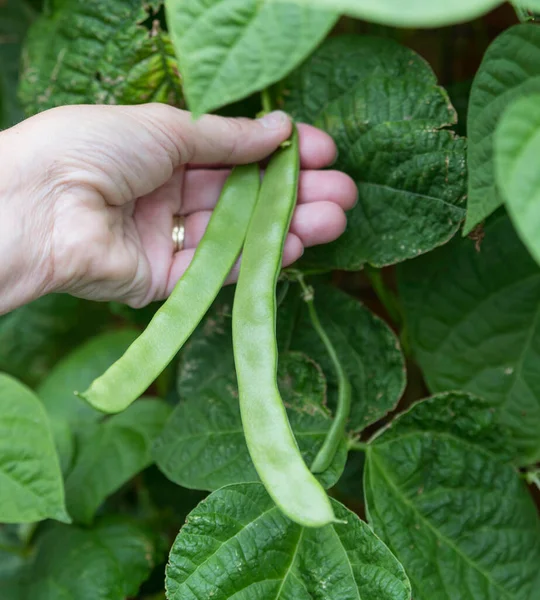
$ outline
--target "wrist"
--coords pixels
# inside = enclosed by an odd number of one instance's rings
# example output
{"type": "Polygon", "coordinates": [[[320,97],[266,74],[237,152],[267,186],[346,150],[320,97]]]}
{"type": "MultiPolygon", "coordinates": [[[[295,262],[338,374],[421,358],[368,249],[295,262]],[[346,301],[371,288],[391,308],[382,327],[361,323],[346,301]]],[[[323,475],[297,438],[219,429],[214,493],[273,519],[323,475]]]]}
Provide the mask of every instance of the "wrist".
{"type": "Polygon", "coordinates": [[[40,214],[45,207],[38,197],[40,186],[28,176],[27,170],[31,163],[31,159],[24,156],[23,139],[13,129],[0,132],[0,162],[4,175],[0,180],[0,314],[4,314],[47,293],[49,276],[47,266],[46,237],[40,226],[40,214]]]}

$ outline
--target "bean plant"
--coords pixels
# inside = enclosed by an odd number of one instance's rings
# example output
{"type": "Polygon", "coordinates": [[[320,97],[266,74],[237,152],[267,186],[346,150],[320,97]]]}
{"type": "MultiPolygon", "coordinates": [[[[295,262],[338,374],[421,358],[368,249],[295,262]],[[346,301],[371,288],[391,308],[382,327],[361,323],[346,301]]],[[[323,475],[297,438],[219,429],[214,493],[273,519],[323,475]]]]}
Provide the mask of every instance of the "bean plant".
{"type": "MultiPolygon", "coordinates": [[[[539,0],[296,0],[5,0],[0,1],[0,128],[6,128],[33,114],[61,105],[165,103],[193,112],[252,117],[273,109],[285,110],[295,122],[311,123],[331,134],[340,152],[334,167],[348,173],[358,185],[358,204],[349,212],[346,232],[336,242],[310,249],[276,280],[263,280],[263,307],[270,316],[276,305],[275,336],[268,320],[254,340],[262,349],[257,372],[244,345],[254,341],[241,326],[253,303],[244,294],[262,268],[254,251],[270,216],[262,211],[246,244],[246,270],[237,287],[212,280],[213,294],[189,328],[160,302],[138,310],[114,303],[95,303],[64,295],[49,295],[0,317],[0,599],[16,600],[539,600],[540,586],[540,58],[539,0]],[[290,447],[260,452],[269,422],[250,420],[249,389],[258,388],[260,407],[268,400],[291,433],[290,447]],[[171,356],[151,362],[139,338],[158,310],[169,311],[171,356]],[[141,374],[125,403],[111,365],[119,365],[129,347],[141,374]],[[98,384],[112,372],[116,392],[109,399],[98,384]],[[249,378],[267,371],[277,359],[277,382],[249,378]],[[292,459],[275,471],[274,450],[292,459]],[[293,475],[297,459],[304,467],[305,485],[293,475]],[[319,501],[325,520],[306,518],[319,501]]],[[[238,236],[223,251],[223,279],[244,241],[238,236]]],[[[231,230],[244,237],[249,214],[231,230]]],[[[288,157],[296,145],[295,137],[279,152],[288,157]]],[[[219,232],[221,207],[209,235],[219,232]]],[[[239,183],[230,180],[222,198],[239,183]]]]}

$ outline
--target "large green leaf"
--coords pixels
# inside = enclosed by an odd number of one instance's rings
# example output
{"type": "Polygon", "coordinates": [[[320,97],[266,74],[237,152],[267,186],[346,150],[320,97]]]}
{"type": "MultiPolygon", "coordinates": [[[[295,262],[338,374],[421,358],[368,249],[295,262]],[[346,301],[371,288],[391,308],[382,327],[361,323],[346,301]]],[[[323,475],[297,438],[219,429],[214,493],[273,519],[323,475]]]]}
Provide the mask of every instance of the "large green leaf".
{"type": "Polygon", "coordinates": [[[42,536],[37,545],[37,552],[33,561],[28,565],[27,578],[24,588],[23,600],[124,600],[128,597],[135,596],[141,583],[147,579],[154,564],[156,555],[155,538],[139,525],[127,520],[102,520],[92,529],[82,529],[71,526],[55,526],[42,536]]]}
{"type": "Polygon", "coordinates": [[[44,377],[59,358],[90,335],[96,333],[110,318],[106,305],[84,301],[67,295],[49,295],[0,317],[0,371],[4,371],[31,385],[35,385],[44,377]]]}
{"type": "Polygon", "coordinates": [[[366,524],[336,501],[332,501],[336,517],[347,522],[320,528],[304,528],[293,523],[283,516],[260,484],[255,483],[226,487],[212,494],[191,513],[172,547],[166,574],[166,587],[168,600],[230,599],[313,600],[317,598],[328,600],[410,600],[410,586],[402,567],[366,524]]]}
{"type": "Polygon", "coordinates": [[[236,101],[264,88],[285,76],[303,60],[326,35],[337,19],[337,14],[332,10],[323,10],[292,2],[260,0],[165,0],[169,29],[176,48],[186,96],[191,110],[197,115],[236,101]]]}
{"type": "Polygon", "coordinates": [[[37,396],[25,386],[9,376],[0,373],[0,522],[18,523],[39,521],[48,518],[69,522],[64,503],[64,490],[60,467],[47,416],[37,396]]]}
{"type": "Polygon", "coordinates": [[[399,271],[399,288],[403,303],[410,343],[430,388],[433,392],[455,389],[467,390],[485,398],[492,405],[498,407],[498,421],[510,431],[514,459],[523,464],[540,460],[540,370],[540,269],[518,239],[508,218],[503,215],[494,217],[486,226],[484,239],[478,252],[472,240],[460,238],[433,253],[402,265],[399,271]]]}
{"type": "Polygon", "coordinates": [[[417,54],[391,40],[360,36],[345,36],[330,39],[285,81],[285,107],[295,118],[317,125],[332,135],[340,151],[336,167],[348,173],[358,184],[359,202],[349,215],[346,233],[335,242],[308,251],[303,259],[306,266],[324,269],[335,268],[357,270],[367,263],[379,266],[391,264],[416,256],[448,241],[457,230],[464,215],[465,184],[465,140],[444,128],[456,122],[456,114],[445,91],[437,85],[436,77],[427,63],[417,54]]]}
{"type": "Polygon", "coordinates": [[[538,168],[540,152],[540,94],[520,98],[512,103],[503,114],[496,131],[494,145],[495,168],[498,186],[501,191],[512,219],[521,238],[535,259],[540,263],[540,240],[538,234],[540,230],[540,172],[538,168]]]}
{"type": "Polygon", "coordinates": [[[151,448],[154,440],[160,433],[170,412],[170,406],[160,400],[142,399],[123,412],[100,423],[90,435],[83,436],[78,443],[76,461],[66,480],[66,501],[69,513],[74,520],[84,523],[89,523],[104,500],[134,476],[152,463],[151,448]]]}
{"type": "MultiPolygon", "coordinates": [[[[396,406],[404,390],[406,377],[404,361],[397,338],[388,326],[354,298],[336,288],[324,285],[316,285],[314,303],[321,322],[336,350],[350,380],[352,388],[352,405],[348,428],[351,432],[359,432],[369,425],[377,421],[396,406]]],[[[301,293],[297,286],[291,286],[287,298],[278,313],[278,335],[281,349],[303,352],[321,365],[328,383],[330,404],[333,407],[337,394],[337,380],[335,370],[326,349],[312,326],[306,304],[301,298],[301,293]]]]}
{"type": "Polygon", "coordinates": [[[467,215],[464,233],[468,233],[501,205],[502,199],[497,188],[494,165],[494,133],[504,110],[516,99],[524,95],[540,91],[540,29],[533,24],[521,24],[508,29],[493,42],[485,54],[472,86],[468,116],[468,154],[469,182],[467,215]]]}
{"type": "Polygon", "coordinates": [[[405,412],[387,426],[375,434],[373,439],[377,440],[382,434],[385,441],[410,434],[423,432],[433,434],[447,435],[467,442],[487,450],[501,459],[508,459],[509,451],[506,445],[508,438],[508,433],[498,421],[494,407],[485,400],[466,392],[453,391],[441,393],[415,403],[405,412]]]}
{"type": "Polygon", "coordinates": [[[446,2],[442,0],[293,0],[299,4],[308,4],[315,7],[329,8],[360,19],[400,27],[438,27],[474,19],[480,16],[501,4],[504,0],[456,0],[452,2],[446,2]]]}
{"type": "MultiPolygon", "coordinates": [[[[180,83],[172,46],[167,35],[155,24],[151,31],[141,24],[150,17],[149,3],[141,0],[118,0],[114,2],[103,0],[65,0],[52,11],[41,16],[30,29],[23,56],[23,67],[20,96],[27,113],[32,114],[55,106],[84,103],[115,104],[130,104],[154,101],[180,105],[182,101],[180,83]]],[[[160,3],[153,0],[154,8],[160,3]]]]}
{"type": "MultiPolygon", "coordinates": [[[[218,328],[222,335],[208,339],[197,336],[186,347],[180,372],[179,389],[184,398],[175,409],[162,434],[156,441],[154,453],[158,466],[167,477],[186,488],[213,490],[231,483],[259,481],[249,455],[244,436],[238,402],[238,392],[231,349],[230,319],[222,316],[223,322],[218,328]],[[194,380],[193,366],[204,353],[204,347],[211,348],[206,362],[198,362],[199,376],[205,374],[209,381],[190,394],[182,393],[194,380]],[[211,352],[220,352],[227,360],[229,368],[226,374],[209,376],[216,366],[211,359],[211,352]],[[182,373],[189,373],[187,386],[182,379],[182,373]]],[[[307,464],[311,464],[323,442],[333,420],[325,406],[326,394],[326,383],[320,368],[305,356],[297,353],[288,353],[280,356],[278,379],[291,426],[307,464]]],[[[346,444],[344,439],[334,462],[319,478],[327,488],[335,484],[343,471],[347,454],[346,444]]],[[[224,360],[217,367],[218,373],[225,364],[224,360]]]]}
{"type": "Polygon", "coordinates": [[[25,0],[4,0],[0,5],[0,130],[11,126],[21,120],[23,115],[17,99],[17,92],[21,47],[26,31],[34,16],[34,11],[25,0]]]}
{"type": "Polygon", "coordinates": [[[85,390],[95,378],[102,374],[107,368],[122,356],[129,346],[138,336],[139,332],[134,329],[123,329],[104,333],[90,339],[62,359],[51,371],[37,389],[38,394],[42,400],[50,416],[54,419],[65,419],[73,428],[82,427],[86,422],[98,420],[104,415],[76,396],[75,391],[85,390]]]}
{"type": "MultiPolygon", "coordinates": [[[[540,523],[534,504],[518,474],[511,466],[498,461],[494,455],[482,449],[473,434],[477,424],[462,410],[462,415],[456,415],[459,425],[448,419],[443,427],[439,422],[430,428],[427,422],[424,428],[410,425],[412,413],[425,410],[425,403],[419,403],[404,418],[409,422],[402,426],[401,419],[367,448],[364,484],[369,520],[378,534],[402,562],[411,580],[414,598],[418,600],[534,600],[540,584],[540,523]]],[[[436,402],[446,401],[444,397],[436,402]]]]}

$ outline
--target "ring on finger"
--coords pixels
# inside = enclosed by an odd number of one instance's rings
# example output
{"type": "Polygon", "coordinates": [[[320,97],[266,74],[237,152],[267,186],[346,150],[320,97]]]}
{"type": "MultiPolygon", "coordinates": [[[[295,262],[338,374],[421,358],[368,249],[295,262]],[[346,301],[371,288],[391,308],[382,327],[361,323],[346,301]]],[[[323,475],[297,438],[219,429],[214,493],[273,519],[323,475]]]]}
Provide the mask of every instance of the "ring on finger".
{"type": "Polygon", "coordinates": [[[185,236],[185,217],[180,215],[174,215],[173,218],[172,239],[173,241],[173,252],[176,253],[182,250],[184,246],[185,236]]]}

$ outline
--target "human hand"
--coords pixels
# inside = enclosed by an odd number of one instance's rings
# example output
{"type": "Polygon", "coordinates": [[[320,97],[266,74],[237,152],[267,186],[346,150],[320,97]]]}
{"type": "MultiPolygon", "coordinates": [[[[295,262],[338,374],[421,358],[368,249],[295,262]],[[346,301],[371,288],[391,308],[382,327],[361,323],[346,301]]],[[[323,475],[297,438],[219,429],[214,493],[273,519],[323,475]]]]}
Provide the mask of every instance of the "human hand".
{"type": "MultiPolygon", "coordinates": [[[[0,159],[8,176],[0,184],[0,195],[4,216],[0,226],[2,255],[7,258],[0,267],[0,281],[6,285],[0,307],[1,313],[46,293],[63,292],[94,300],[116,300],[137,307],[168,296],[188,265],[203,234],[228,173],[227,166],[259,161],[270,155],[291,132],[291,122],[281,113],[274,113],[263,120],[231,119],[207,115],[194,122],[189,113],[165,105],[150,104],[138,106],[69,106],[46,111],[0,134],[0,159]],[[173,254],[172,224],[175,213],[185,215],[185,240],[183,250],[173,254]]],[[[284,249],[285,267],[301,257],[304,247],[330,242],[343,233],[346,223],[344,211],[355,205],[356,185],[347,175],[334,171],[318,171],[333,161],[337,149],[329,136],[311,126],[299,125],[302,169],[298,201],[284,249]]],[[[236,279],[237,265],[228,280],[236,279]]]]}

